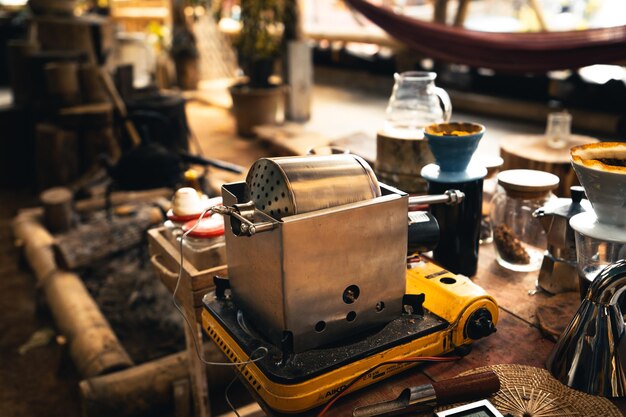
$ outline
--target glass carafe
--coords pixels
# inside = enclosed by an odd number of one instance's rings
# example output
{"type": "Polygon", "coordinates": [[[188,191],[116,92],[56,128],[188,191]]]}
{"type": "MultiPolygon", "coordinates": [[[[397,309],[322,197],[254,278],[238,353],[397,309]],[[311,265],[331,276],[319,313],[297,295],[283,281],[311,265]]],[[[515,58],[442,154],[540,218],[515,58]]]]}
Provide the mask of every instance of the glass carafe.
{"type": "Polygon", "coordinates": [[[446,122],[450,119],[452,108],[448,94],[442,89],[435,86],[436,73],[430,72],[410,71],[394,74],[395,83],[387,106],[385,119],[384,132],[390,135],[418,139],[423,138],[423,130],[425,126],[435,123],[446,122]]]}
{"type": "Polygon", "coordinates": [[[421,178],[420,171],[426,165],[435,161],[424,137],[424,127],[434,123],[447,122],[451,115],[451,104],[447,93],[442,89],[435,86],[434,81],[437,74],[430,72],[420,72],[412,71],[394,74],[395,83],[387,106],[384,125],[377,135],[377,158],[375,168],[379,180],[407,192],[421,194],[425,193],[427,188],[426,182],[421,178]]]}

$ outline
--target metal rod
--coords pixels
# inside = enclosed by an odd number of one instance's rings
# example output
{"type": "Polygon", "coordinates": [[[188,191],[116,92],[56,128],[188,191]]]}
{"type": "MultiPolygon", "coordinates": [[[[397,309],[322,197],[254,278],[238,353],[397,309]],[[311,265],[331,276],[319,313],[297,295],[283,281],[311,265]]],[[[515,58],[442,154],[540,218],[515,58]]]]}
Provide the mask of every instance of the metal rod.
{"type": "Polygon", "coordinates": [[[444,203],[450,205],[460,204],[465,198],[465,194],[458,190],[447,190],[444,194],[434,195],[428,195],[409,197],[408,201],[409,209],[417,208],[419,206],[424,205],[439,204],[444,203]]]}

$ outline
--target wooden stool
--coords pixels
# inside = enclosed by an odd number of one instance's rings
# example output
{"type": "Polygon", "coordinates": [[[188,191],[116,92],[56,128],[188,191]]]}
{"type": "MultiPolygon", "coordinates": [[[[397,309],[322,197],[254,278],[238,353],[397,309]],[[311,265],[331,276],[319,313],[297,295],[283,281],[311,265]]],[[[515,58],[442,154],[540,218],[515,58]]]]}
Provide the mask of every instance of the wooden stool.
{"type": "Polygon", "coordinates": [[[560,179],[560,184],[554,192],[558,197],[569,197],[569,190],[570,186],[579,184],[570,162],[570,147],[598,141],[597,139],[587,136],[571,135],[568,146],[559,150],[548,147],[546,135],[528,135],[512,135],[504,138],[500,144],[500,153],[504,162],[502,170],[515,169],[529,169],[545,171],[557,175],[560,179]]]}

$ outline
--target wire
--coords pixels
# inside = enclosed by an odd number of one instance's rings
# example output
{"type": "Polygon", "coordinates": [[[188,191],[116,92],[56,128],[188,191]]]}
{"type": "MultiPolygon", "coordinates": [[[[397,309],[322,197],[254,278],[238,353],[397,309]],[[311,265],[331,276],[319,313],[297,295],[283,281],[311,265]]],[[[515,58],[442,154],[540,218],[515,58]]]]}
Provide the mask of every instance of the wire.
{"type": "Polygon", "coordinates": [[[445,357],[426,356],[422,357],[409,357],[401,359],[382,362],[374,366],[363,372],[349,382],[342,391],[336,394],[326,405],[316,417],[322,417],[330,408],[335,402],[346,394],[352,386],[367,374],[382,366],[396,364],[426,362],[445,362],[458,360],[461,358],[457,356],[451,357],[445,357]]]}
{"type": "Polygon", "coordinates": [[[235,376],[230,382],[227,386],[224,392],[224,396],[226,401],[228,405],[237,417],[241,417],[237,410],[231,402],[228,396],[228,393],[233,384],[238,380],[237,376],[235,376]]]}
{"type": "Polygon", "coordinates": [[[186,239],[188,234],[192,232],[200,223],[200,222],[208,212],[213,212],[215,207],[219,207],[218,205],[204,210],[193,226],[187,231],[181,235],[180,242],[180,265],[176,285],[172,294],[172,302],[190,329],[196,353],[198,357],[203,364],[215,366],[238,366],[245,365],[257,362],[261,360],[267,356],[269,352],[267,348],[263,346],[261,346],[252,351],[250,355],[250,360],[238,362],[213,362],[205,360],[200,350],[198,342],[196,338],[196,332],[194,328],[184,312],[178,303],[176,297],[180,284],[184,267],[183,244],[184,239],[186,239]],[[252,359],[256,354],[258,352],[264,352],[258,358],[252,359]]]}
{"type": "MultiPolygon", "coordinates": [[[[251,360],[239,362],[216,362],[206,361],[200,351],[193,326],[176,300],[176,295],[178,291],[182,277],[184,267],[183,244],[188,235],[196,228],[207,213],[212,212],[223,212],[224,207],[215,206],[204,210],[193,226],[181,235],[180,242],[180,265],[176,284],[172,296],[172,302],[181,315],[191,331],[193,341],[196,353],[198,357],[203,364],[217,366],[239,366],[254,363],[261,360],[266,357],[269,353],[268,349],[263,346],[256,348],[250,355],[251,360]],[[252,359],[258,350],[263,352],[259,358],[252,359]]],[[[378,364],[361,373],[347,384],[344,390],[336,394],[326,405],[316,417],[322,417],[334,403],[346,394],[352,386],[367,374],[382,366],[396,364],[426,362],[445,362],[458,360],[461,357],[443,357],[426,356],[422,357],[408,357],[403,359],[386,361],[378,364]]],[[[228,397],[228,392],[238,377],[236,376],[227,386],[224,393],[226,402],[237,417],[241,417],[228,397]]]]}

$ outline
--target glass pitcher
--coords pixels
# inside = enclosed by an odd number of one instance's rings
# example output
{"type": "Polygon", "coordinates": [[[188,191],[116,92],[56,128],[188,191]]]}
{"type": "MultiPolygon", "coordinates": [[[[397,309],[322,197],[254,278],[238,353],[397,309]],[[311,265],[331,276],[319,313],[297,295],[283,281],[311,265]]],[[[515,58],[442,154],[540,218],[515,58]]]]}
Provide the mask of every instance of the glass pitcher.
{"type": "Polygon", "coordinates": [[[377,157],[375,167],[378,178],[385,183],[409,193],[425,193],[427,189],[427,183],[421,176],[420,171],[426,165],[435,161],[424,137],[424,128],[432,123],[447,122],[451,115],[451,104],[447,93],[434,85],[436,73],[412,71],[394,74],[395,83],[387,106],[385,120],[383,127],[377,134],[377,157]]]}
{"type": "Polygon", "coordinates": [[[393,136],[419,139],[423,138],[423,131],[424,127],[433,123],[446,122],[450,119],[452,108],[449,96],[443,89],[435,86],[436,73],[430,72],[410,71],[394,74],[395,83],[392,92],[386,111],[384,132],[393,136]]]}

